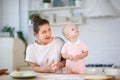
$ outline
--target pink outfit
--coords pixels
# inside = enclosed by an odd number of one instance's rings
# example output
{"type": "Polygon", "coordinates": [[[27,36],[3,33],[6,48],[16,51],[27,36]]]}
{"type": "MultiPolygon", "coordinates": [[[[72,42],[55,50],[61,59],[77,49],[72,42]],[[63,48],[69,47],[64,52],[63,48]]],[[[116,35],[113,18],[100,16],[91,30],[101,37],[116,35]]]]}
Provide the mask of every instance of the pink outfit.
{"type": "MultiPolygon", "coordinates": [[[[74,56],[78,54],[82,54],[80,53],[88,51],[87,47],[84,43],[83,41],[79,40],[77,40],[77,42],[73,44],[72,45],[69,41],[65,43],[62,49],[61,54],[69,54],[74,56]]],[[[85,73],[85,67],[84,60],[82,59],[80,59],[76,61],[72,61],[68,59],[66,61],[66,72],[69,73],[85,73]]]]}

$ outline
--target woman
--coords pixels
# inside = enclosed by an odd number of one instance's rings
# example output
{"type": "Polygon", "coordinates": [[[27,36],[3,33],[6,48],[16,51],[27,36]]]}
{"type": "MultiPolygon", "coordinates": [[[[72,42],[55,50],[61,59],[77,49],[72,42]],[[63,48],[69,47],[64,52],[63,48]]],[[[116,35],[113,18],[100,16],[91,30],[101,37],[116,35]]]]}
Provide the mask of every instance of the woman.
{"type": "Polygon", "coordinates": [[[58,70],[62,70],[60,69],[65,66],[65,60],[61,59],[61,54],[60,52],[62,47],[64,43],[64,41],[60,38],[54,38],[52,35],[51,29],[48,21],[44,19],[42,19],[38,16],[35,16],[33,19],[33,28],[34,34],[37,39],[36,41],[35,39],[35,42],[27,47],[26,54],[26,58],[25,60],[31,64],[32,69],[36,72],[52,72],[54,73],[60,71],[58,70]]]}

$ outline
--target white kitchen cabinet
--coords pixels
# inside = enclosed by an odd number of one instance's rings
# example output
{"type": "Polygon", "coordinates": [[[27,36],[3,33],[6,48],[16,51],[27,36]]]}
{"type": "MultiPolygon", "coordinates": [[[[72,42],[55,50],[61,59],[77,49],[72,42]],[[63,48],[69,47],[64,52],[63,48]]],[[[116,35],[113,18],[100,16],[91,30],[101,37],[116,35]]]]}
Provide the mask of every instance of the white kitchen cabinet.
{"type": "Polygon", "coordinates": [[[59,26],[63,25],[61,26],[65,25],[70,22],[73,22],[73,24],[78,24],[76,25],[83,24],[86,22],[86,18],[85,18],[83,13],[85,9],[85,7],[83,6],[78,7],[80,6],[69,6],[57,7],[43,8],[42,6],[38,8],[37,6],[37,8],[35,7],[39,4],[33,5],[35,6],[31,5],[33,4],[33,2],[38,3],[38,0],[34,0],[35,1],[31,0],[33,1],[32,4],[31,3],[30,1],[29,4],[29,8],[28,12],[29,16],[33,14],[39,14],[41,17],[46,19],[49,20],[50,24],[53,26],[59,26]]]}
{"type": "Polygon", "coordinates": [[[25,55],[24,50],[25,52],[25,45],[21,40],[17,38],[5,37],[0,37],[0,67],[5,68],[7,68],[9,72],[13,71],[14,70],[18,70],[19,67],[23,66],[27,66],[27,64],[24,60],[25,55]]]}

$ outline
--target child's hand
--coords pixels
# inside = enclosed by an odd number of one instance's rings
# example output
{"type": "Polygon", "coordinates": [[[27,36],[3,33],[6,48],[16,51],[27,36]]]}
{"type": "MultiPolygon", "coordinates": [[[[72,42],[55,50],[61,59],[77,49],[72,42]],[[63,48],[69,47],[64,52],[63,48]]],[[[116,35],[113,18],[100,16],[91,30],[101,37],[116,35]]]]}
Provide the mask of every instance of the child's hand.
{"type": "Polygon", "coordinates": [[[74,60],[74,59],[73,55],[68,55],[68,56],[70,60],[74,60]]]}
{"type": "Polygon", "coordinates": [[[78,55],[76,55],[74,56],[74,60],[77,60],[85,58],[88,54],[88,51],[84,52],[83,50],[82,53],[78,55]]]}
{"type": "Polygon", "coordinates": [[[83,59],[83,55],[81,54],[79,55],[75,55],[73,59],[73,60],[77,61],[75,60],[83,59]]]}
{"type": "Polygon", "coordinates": [[[79,60],[79,55],[75,55],[73,58],[74,61],[79,60]]]}

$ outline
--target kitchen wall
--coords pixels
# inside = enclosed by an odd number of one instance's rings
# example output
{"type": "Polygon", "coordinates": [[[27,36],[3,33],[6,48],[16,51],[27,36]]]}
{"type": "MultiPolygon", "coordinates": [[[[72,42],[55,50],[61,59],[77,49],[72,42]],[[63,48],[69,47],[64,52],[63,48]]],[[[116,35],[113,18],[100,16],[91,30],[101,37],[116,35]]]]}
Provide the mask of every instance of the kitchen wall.
{"type": "Polygon", "coordinates": [[[19,0],[0,0],[2,3],[0,3],[1,5],[0,4],[1,7],[0,8],[1,12],[0,13],[2,18],[0,19],[3,21],[0,21],[1,23],[0,29],[1,28],[5,26],[5,25],[9,25],[10,26],[15,27],[16,30],[19,30],[19,14],[20,16],[19,11],[19,0]]]}
{"type": "Polygon", "coordinates": [[[119,60],[118,55],[120,55],[120,42],[119,44],[120,38],[118,37],[120,33],[120,26],[119,28],[120,22],[120,18],[107,18],[109,19],[105,18],[107,19],[100,19],[96,20],[92,19],[94,20],[91,19],[89,22],[88,20],[88,24],[82,27],[86,27],[84,28],[79,29],[82,30],[81,34],[82,36],[80,37],[84,38],[88,45],[89,49],[89,55],[87,61],[87,62],[94,63],[113,63],[117,61],[118,58],[119,60]]]}
{"type": "Polygon", "coordinates": [[[20,22],[19,29],[19,30],[23,31],[24,36],[26,39],[27,41],[28,37],[29,30],[27,29],[29,29],[28,24],[28,1],[30,0],[19,0],[20,2],[20,20],[19,24],[20,22]]]}
{"type": "MultiPolygon", "coordinates": [[[[86,64],[91,63],[97,64],[101,63],[108,64],[115,63],[117,61],[118,57],[120,54],[120,40],[119,36],[120,32],[120,17],[116,18],[105,18],[91,19],[87,19],[87,23],[83,25],[79,25],[80,32],[80,36],[79,37],[85,41],[85,42],[88,46],[89,50],[89,54],[87,58],[85,60],[86,64]]],[[[24,32],[24,36],[28,39],[28,35],[29,33],[28,28],[30,28],[26,25],[28,25],[28,16],[27,12],[28,6],[28,0],[20,0],[20,2],[19,4],[19,0],[2,0],[4,5],[3,8],[4,10],[2,11],[3,15],[2,21],[0,21],[1,24],[2,22],[2,25],[8,24],[16,27],[17,30],[22,30],[24,32]],[[14,4],[12,3],[13,1],[14,3],[14,4]],[[20,8],[19,6],[20,5],[20,8]]],[[[58,26],[56,27],[52,26],[52,28],[54,36],[59,36],[65,39],[62,35],[61,30],[63,26],[58,26]]],[[[120,0],[111,0],[115,6],[117,11],[120,12],[120,0]]],[[[1,11],[1,7],[0,10],[1,11]]],[[[0,13],[1,16],[1,12],[0,13]]]]}
{"type": "Polygon", "coordinates": [[[1,31],[2,21],[2,0],[0,0],[0,29],[1,31]]]}

